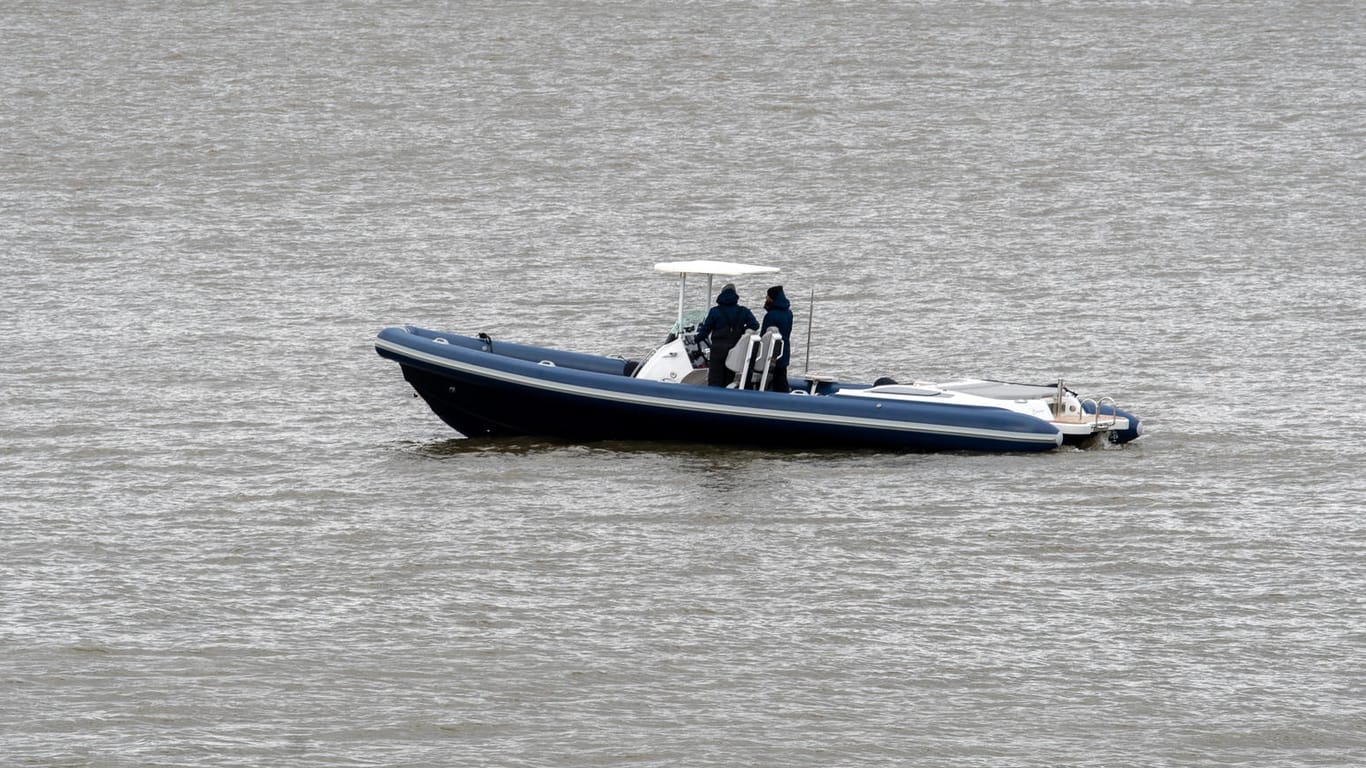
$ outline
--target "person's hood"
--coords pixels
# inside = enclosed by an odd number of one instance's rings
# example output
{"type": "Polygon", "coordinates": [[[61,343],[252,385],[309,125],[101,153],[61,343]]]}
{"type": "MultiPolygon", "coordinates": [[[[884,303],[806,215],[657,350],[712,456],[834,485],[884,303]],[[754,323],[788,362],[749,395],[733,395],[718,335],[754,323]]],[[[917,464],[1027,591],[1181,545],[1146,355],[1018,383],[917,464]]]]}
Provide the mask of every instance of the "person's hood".
{"type": "Polygon", "coordinates": [[[768,290],[767,294],[773,308],[789,310],[791,305],[783,290],[782,286],[776,286],[768,290]]]}
{"type": "Polygon", "coordinates": [[[738,294],[732,285],[727,285],[721,290],[716,299],[716,303],[719,305],[732,306],[738,304],[738,294]]]}

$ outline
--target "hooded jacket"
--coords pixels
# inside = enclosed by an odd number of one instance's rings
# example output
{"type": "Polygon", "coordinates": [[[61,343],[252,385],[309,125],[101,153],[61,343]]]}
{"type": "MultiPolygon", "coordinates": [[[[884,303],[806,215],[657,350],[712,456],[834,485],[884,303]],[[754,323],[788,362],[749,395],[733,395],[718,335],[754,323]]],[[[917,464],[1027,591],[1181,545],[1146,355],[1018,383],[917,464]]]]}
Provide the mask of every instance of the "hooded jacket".
{"type": "Polygon", "coordinates": [[[763,319],[761,333],[774,326],[779,330],[784,342],[782,355],[775,363],[785,367],[789,365],[791,353],[791,334],[793,322],[793,312],[789,309],[791,305],[781,286],[775,286],[770,293],[766,306],[767,311],[763,319]]]}
{"type": "Polygon", "coordinates": [[[706,318],[696,329],[695,338],[700,342],[715,334],[711,339],[711,346],[729,348],[735,344],[743,333],[745,328],[755,329],[759,327],[758,320],[748,308],[738,303],[738,295],[734,288],[728,285],[717,296],[716,305],[711,308],[706,318]]]}

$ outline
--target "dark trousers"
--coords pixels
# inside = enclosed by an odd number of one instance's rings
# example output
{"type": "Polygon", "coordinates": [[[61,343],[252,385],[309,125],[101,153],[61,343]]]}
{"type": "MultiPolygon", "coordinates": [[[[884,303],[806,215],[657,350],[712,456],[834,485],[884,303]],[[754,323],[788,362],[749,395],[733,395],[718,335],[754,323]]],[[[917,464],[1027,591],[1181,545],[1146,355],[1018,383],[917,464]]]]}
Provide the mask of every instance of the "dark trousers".
{"type": "Polygon", "coordinates": [[[775,364],[771,366],[769,373],[768,390],[778,392],[787,393],[791,391],[788,383],[787,374],[787,366],[782,366],[775,364]]]}
{"type": "Polygon", "coordinates": [[[734,345],[725,346],[713,344],[710,350],[710,359],[708,375],[708,386],[726,387],[734,378],[735,374],[726,367],[726,358],[734,345]]]}

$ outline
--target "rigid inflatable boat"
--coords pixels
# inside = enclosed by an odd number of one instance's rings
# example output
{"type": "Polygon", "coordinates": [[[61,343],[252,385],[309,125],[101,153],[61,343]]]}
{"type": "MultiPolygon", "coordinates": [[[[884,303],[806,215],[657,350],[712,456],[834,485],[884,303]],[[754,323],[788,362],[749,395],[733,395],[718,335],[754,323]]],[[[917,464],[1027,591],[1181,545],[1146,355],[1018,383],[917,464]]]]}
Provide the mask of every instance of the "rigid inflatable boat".
{"type": "Polygon", "coordinates": [[[785,344],[779,333],[745,333],[726,360],[736,379],[729,387],[706,386],[709,349],[693,335],[704,313],[685,309],[687,276],[707,276],[709,297],[712,278],[776,272],[774,268],[715,261],[657,263],[655,270],[681,276],[679,315],[664,344],[642,361],[515,343],[481,333],[471,336],[410,326],[386,326],[375,341],[378,354],[399,363],[406,380],[444,422],[466,437],[540,435],[576,441],[635,440],[805,448],[861,448],[920,451],[1048,451],[1066,444],[1129,443],[1143,433],[1139,418],[1117,407],[1111,397],[1084,397],[1062,383],[1025,384],[976,379],[934,383],[881,380],[868,385],[810,373],[789,376],[787,391],[770,391],[770,373],[785,344]]]}

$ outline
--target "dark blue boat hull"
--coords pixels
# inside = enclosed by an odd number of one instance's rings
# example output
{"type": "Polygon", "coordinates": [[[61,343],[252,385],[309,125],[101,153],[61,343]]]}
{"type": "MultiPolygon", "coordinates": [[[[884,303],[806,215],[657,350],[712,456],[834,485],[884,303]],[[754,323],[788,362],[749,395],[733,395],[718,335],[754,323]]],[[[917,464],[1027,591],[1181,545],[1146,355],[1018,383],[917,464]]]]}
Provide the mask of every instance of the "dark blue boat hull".
{"type": "Polygon", "coordinates": [[[379,354],[400,364],[408,382],[442,420],[465,436],[546,435],[575,441],[642,440],[807,448],[868,448],[901,450],[1038,451],[1055,449],[1062,438],[1049,423],[1005,409],[971,408],[949,404],[894,402],[832,396],[806,396],[646,381],[628,376],[635,364],[624,360],[408,328],[386,328],[375,342],[379,354]]]}

